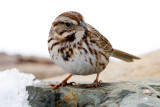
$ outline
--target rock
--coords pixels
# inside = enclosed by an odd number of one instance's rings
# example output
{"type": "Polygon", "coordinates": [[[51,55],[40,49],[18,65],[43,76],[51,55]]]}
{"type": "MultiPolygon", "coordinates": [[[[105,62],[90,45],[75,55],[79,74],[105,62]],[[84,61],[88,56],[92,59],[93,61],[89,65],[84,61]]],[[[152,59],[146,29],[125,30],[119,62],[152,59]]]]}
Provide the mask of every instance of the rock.
{"type": "Polygon", "coordinates": [[[85,89],[83,85],[76,85],[72,86],[60,87],[58,89],[54,90],[48,85],[55,82],[43,82],[39,84],[36,84],[32,86],[27,86],[26,89],[27,90],[29,94],[28,98],[29,104],[33,107],[84,107],[160,107],[160,81],[148,81],[150,82],[144,81],[122,81],[124,82],[119,82],[103,83],[103,87],[91,88],[86,88],[85,89]]]}

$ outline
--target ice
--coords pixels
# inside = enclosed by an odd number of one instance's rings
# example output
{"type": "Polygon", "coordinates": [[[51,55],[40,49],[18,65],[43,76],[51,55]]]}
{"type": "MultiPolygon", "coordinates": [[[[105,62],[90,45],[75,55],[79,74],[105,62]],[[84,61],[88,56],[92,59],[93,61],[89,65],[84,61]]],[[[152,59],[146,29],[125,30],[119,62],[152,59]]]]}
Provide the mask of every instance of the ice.
{"type": "Polygon", "coordinates": [[[26,86],[29,85],[31,85],[33,82],[33,78],[34,80],[35,76],[31,74],[27,74],[21,73],[16,69],[11,69],[9,70],[1,71],[0,74],[0,107],[30,107],[27,100],[28,94],[26,90],[26,86]]]}

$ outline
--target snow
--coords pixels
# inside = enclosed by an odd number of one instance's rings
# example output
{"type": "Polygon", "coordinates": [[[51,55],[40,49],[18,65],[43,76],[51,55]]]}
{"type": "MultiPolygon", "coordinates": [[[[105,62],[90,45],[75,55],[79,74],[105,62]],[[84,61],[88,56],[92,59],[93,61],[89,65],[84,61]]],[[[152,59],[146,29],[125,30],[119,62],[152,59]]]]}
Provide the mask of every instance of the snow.
{"type": "Polygon", "coordinates": [[[33,80],[35,77],[35,76],[31,74],[27,74],[21,73],[16,69],[11,69],[9,70],[1,71],[0,74],[0,107],[30,107],[27,100],[28,94],[26,90],[26,86],[28,85],[32,85],[33,84],[33,80]]]}

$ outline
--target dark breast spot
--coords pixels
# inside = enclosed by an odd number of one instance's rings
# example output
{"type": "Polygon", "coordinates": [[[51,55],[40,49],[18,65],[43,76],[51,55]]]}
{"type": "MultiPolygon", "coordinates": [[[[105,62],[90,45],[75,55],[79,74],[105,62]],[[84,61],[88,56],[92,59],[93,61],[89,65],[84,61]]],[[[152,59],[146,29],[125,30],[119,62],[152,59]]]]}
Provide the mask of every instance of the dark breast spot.
{"type": "Polygon", "coordinates": [[[95,44],[97,42],[94,40],[90,40],[90,42],[95,44]]]}
{"type": "Polygon", "coordinates": [[[91,58],[89,58],[89,62],[92,66],[93,64],[91,58]]]}
{"type": "Polygon", "coordinates": [[[88,46],[90,53],[93,54],[93,49],[89,46],[88,46]]]}
{"type": "Polygon", "coordinates": [[[102,67],[104,70],[105,68],[106,67],[104,63],[99,63],[99,66],[103,66],[102,67]]]}
{"type": "Polygon", "coordinates": [[[88,48],[90,53],[93,54],[93,49],[90,47],[88,42],[86,38],[85,40],[84,40],[86,45],[88,48]]]}
{"type": "Polygon", "coordinates": [[[64,50],[68,47],[62,47],[58,49],[58,53],[62,53],[60,54],[64,53],[64,50]]]}
{"type": "Polygon", "coordinates": [[[67,57],[63,54],[62,53],[62,57],[64,61],[68,61],[69,60],[68,57],[67,57]]]}
{"type": "Polygon", "coordinates": [[[69,61],[69,59],[71,56],[71,54],[67,51],[64,53],[62,53],[62,57],[64,60],[65,61],[69,61]]]}
{"type": "Polygon", "coordinates": [[[84,40],[87,46],[89,46],[89,44],[87,40],[86,39],[84,40]]]}
{"type": "Polygon", "coordinates": [[[76,42],[73,46],[73,48],[76,48],[76,42]]]}
{"type": "Polygon", "coordinates": [[[68,47],[67,45],[66,47],[62,47],[58,49],[58,53],[61,54],[62,57],[64,61],[69,61],[69,60],[73,55],[73,49],[68,47]]]}
{"type": "Polygon", "coordinates": [[[97,60],[98,58],[98,54],[96,50],[94,48],[94,53],[96,57],[97,60]]]}
{"type": "Polygon", "coordinates": [[[71,52],[71,56],[73,53],[73,49],[71,48],[69,48],[69,51],[71,52]]]}
{"type": "Polygon", "coordinates": [[[52,39],[51,37],[48,41],[48,44],[52,39]]]}
{"type": "Polygon", "coordinates": [[[83,50],[85,53],[86,55],[88,53],[87,49],[86,49],[83,47],[78,47],[79,50],[83,50]]]}
{"type": "Polygon", "coordinates": [[[79,45],[82,45],[82,43],[80,42],[76,43],[79,45]]]}
{"type": "Polygon", "coordinates": [[[107,55],[102,52],[100,52],[98,53],[105,57],[106,60],[108,61],[109,60],[107,56],[107,55]]]}
{"type": "Polygon", "coordinates": [[[66,37],[66,41],[71,42],[73,42],[75,39],[75,33],[74,33],[70,35],[69,35],[66,37]]]}
{"type": "Polygon", "coordinates": [[[54,49],[52,48],[60,43],[58,42],[54,43],[53,43],[51,47],[51,50],[54,49]]]}

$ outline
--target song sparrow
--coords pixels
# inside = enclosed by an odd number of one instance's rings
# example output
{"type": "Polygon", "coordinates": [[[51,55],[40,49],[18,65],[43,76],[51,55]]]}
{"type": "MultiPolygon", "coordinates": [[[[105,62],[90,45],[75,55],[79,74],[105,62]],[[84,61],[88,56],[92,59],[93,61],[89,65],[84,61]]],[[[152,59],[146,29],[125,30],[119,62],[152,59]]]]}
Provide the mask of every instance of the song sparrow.
{"type": "Polygon", "coordinates": [[[71,74],[63,81],[60,84],[56,85],[52,84],[53,87],[56,88],[62,85],[64,86],[66,85],[70,85],[75,82],[67,83],[67,80],[73,75],[84,75],[97,74],[96,80],[91,84],[86,85],[86,87],[96,87],[101,85],[99,81],[98,80],[99,73],[104,70],[107,65],[109,61],[109,57],[112,56],[128,62],[132,62],[134,58],[135,59],[139,59],[139,58],[130,54],[121,51],[116,49],[113,49],[112,46],[108,40],[94,28],[90,25],[85,22],[82,15],[78,12],[70,11],[71,12],[66,12],[59,15],[52,24],[48,40],[48,47],[50,55],[55,63],[61,67],[65,70],[71,74]]]}

